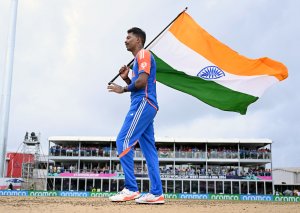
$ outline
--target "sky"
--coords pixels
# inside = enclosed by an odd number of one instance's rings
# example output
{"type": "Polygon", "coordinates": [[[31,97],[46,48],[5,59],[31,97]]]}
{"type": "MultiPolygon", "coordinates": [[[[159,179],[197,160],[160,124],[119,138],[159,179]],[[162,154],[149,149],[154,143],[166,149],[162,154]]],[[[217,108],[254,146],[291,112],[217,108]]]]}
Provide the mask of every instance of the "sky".
{"type": "MultiPolygon", "coordinates": [[[[297,22],[300,18],[300,1],[292,0],[185,0],[146,0],[142,1],[132,0],[117,1],[83,0],[19,0],[18,11],[11,100],[7,150],[14,152],[21,146],[26,132],[40,132],[42,151],[47,153],[49,136],[117,136],[130,104],[129,93],[120,95],[107,92],[107,84],[117,73],[121,66],[128,63],[133,57],[126,49],[124,43],[128,28],[136,26],[147,32],[147,44],[186,7],[197,23],[213,36],[239,53],[249,58],[269,57],[286,65],[289,71],[289,78],[269,88],[260,99],[249,107],[246,116],[233,112],[225,112],[207,105],[193,97],[157,83],[158,99],[160,109],[155,120],[155,136],[160,137],[191,138],[241,138],[246,139],[267,138],[272,140],[273,167],[300,167],[300,149],[298,144],[300,136],[300,115],[299,110],[300,98],[298,94],[300,75],[299,71],[300,26],[297,22]]],[[[0,0],[0,91],[3,84],[3,73],[10,14],[10,0],[0,0]]],[[[116,83],[125,84],[117,78],[116,83]]]]}

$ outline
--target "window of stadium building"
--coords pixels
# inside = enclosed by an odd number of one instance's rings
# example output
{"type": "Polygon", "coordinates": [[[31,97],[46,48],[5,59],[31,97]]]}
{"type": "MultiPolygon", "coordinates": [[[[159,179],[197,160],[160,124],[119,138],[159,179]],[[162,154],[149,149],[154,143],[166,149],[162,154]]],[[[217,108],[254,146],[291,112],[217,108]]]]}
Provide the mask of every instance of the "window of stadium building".
{"type": "Polygon", "coordinates": [[[240,194],[240,183],[237,181],[233,181],[232,184],[232,194],[240,194]]]}
{"type": "Polygon", "coordinates": [[[79,179],[79,186],[78,190],[81,191],[86,191],[86,179],[79,179]]]}
{"type": "Polygon", "coordinates": [[[119,179],[118,182],[118,188],[119,190],[117,191],[122,191],[124,187],[124,180],[123,179],[119,179]]]}
{"type": "Polygon", "coordinates": [[[265,193],[264,190],[264,182],[259,182],[258,180],[257,185],[257,194],[264,194],[265,193]]]}
{"type": "Polygon", "coordinates": [[[109,179],[103,179],[102,190],[104,192],[109,192],[109,179]]]}
{"type": "Polygon", "coordinates": [[[265,182],[266,194],[273,194],[273,187],[272,182],[265,182]]]}
{"type": "Polygon", "coordinates": [[[62,182],[60,178],[56,178],[58,179],[55,179],[55,189],[53,190],[57,190],[61,191],[62,186],[62,182]]]}
{"type": "Polygon", "coordinates": [[[256,191],[256,182],[254,181],[249,181],[249,193],[252,194],[257,194],[256,191]]]}
{"type": "Polygon", "coordinates": [[[191,186],[190,188],[191,181],[189,180],[183,180],[183,193],[190,193],[191,191],[191,186]]]}
{"type": "Polygon", "coordinates": [[[175,193],[182,193],[182,180],[176,180],[175,183],[175,193]]]}
{"type": "MultiPolygon", "coordinates": [[[[138,179],[136,180],[138,188],[141,189],[142,189],[142,180],[138,179]]],[[[111,191],[113,191],[112,189],[111,191]]]]}
{"type": "Polygon", "coordinates": [[[53,178],[48,178],[47,181],[47,190],[53,190],[54,188],[54,184],[53,186],[54,180],[53,178]]]}
{"type": "Polygon", "coordinates": [[[224,184],[224,194],[231,194],[231,182],[229,181],[225,181],[224,184]]]}
{"type": "Polygon", "coordinates": [[[248,182],[246,181],[241,181],[241,194],[248,194],[248,182]]]}
{"type": "Polygon", "coordinates": [[[102,179],[95,179],[95,181],[94,186],[97,192],[99,191],[100,193],[101,189],[101,185],[102,179]]]}
{"type": "Polygon", "coordinates": [[[149,191],[150,187],[149,182],[149,180],[143,180],[143,184],[142,191],[146,191],[145,192],[149,191]]]}
{"type": "Polygon", "coordinates": [[[173,193],[174,191],[174,180],[167,180],[167,193],[173,193]]]}
{"type": "Polygon", "coordinates": [[[199,185],[199,181],[191,181],[191,192],[195,194],[195,193],[199,193],[198,189],[199,187],[198,183],[199,185]]]}
{"type": "Polygon", "coordinates": [[[87,179],[86,184],[86,191],[92,191],[93,187],[94,187],[94,183],[93,179],[87,179]]]}
{"type": "MultiPolygon", "coordinates": [[[[111,185],[110,191],[114,192],[117,191],[118,187],[118,181],[116,179],[112,179],[110,180],[111,182],[110,187],[111,185]]],[[[138,184],[140,184],[139,181],[138,184]]]]}
{"type": "Polygon", "coordinates": [[[215,193],[215,181],[208,181],[208,193],[213,194],[215,193]]]}
{"type": "Polygon", "coordinates": [[[219,194],[223,194],[223,182],[221,181],[216,181],[216,193],[219,194]]]}
{"type": "Polygon", "coordinates": [[[69,191],[70,189],[70,179],[68,178],[64,178],[63,181],[63,191],[69,191]]]}
{"type": "Polygon", "coordinates": [[[207,192],[207,181],[200,181],[199,186],[200,184],[200,194],[206,194],[207,192]]]}
{"type": "Polygon", "coordinates": [[[72,178],[71,180],[71,184],[70,189],[72,191],[77,191],[78,189],[78,181],[80,180],[72,178]]]}

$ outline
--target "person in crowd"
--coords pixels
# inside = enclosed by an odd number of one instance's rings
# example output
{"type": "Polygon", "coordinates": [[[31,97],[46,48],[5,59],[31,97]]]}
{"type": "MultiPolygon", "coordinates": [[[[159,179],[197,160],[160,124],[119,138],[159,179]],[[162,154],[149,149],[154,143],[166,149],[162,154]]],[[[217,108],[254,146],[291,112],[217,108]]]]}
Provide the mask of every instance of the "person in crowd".
{"type": "Polygon", "coordinates": [[[13,184],[11,182],[8,187],[9,190],[14,190],[13,184]]]}

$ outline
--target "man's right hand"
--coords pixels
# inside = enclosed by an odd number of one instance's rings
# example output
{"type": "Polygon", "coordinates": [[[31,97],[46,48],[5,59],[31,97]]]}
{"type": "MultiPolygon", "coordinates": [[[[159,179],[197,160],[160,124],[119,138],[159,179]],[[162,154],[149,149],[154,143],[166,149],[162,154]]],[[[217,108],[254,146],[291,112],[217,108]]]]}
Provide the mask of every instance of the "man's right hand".
{"type": "Polygon", "coordinates": [[[130,70],[129,67],[128,67],[125,65],[121,67],[119,71],[121,78],[124,80],[128,79],[129,77],[128,78],[129,70],[130,70]]]}
{"type": "Polygon", "coordinates": [[[131,80],[128,76],[130,68],[127,66],[125,65],[121,67],[119,71],[121,77],[127,84],[128,86],[131,82],[131,80]]]}

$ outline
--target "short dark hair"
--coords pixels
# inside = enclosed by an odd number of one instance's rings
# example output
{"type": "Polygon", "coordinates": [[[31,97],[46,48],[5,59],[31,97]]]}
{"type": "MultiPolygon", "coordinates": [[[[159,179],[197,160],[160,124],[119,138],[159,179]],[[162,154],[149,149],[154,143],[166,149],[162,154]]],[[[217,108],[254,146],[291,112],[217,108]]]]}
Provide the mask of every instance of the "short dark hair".
{"type": "Polygon", "coordinates": [[[141,37],[142,43],[143,47],[144,46],[146,39],[146,34],[142,29],[135,27],[132,28],[127,31],[127,33],[131,33],[139,37],[140,39],[141,37]]]}

